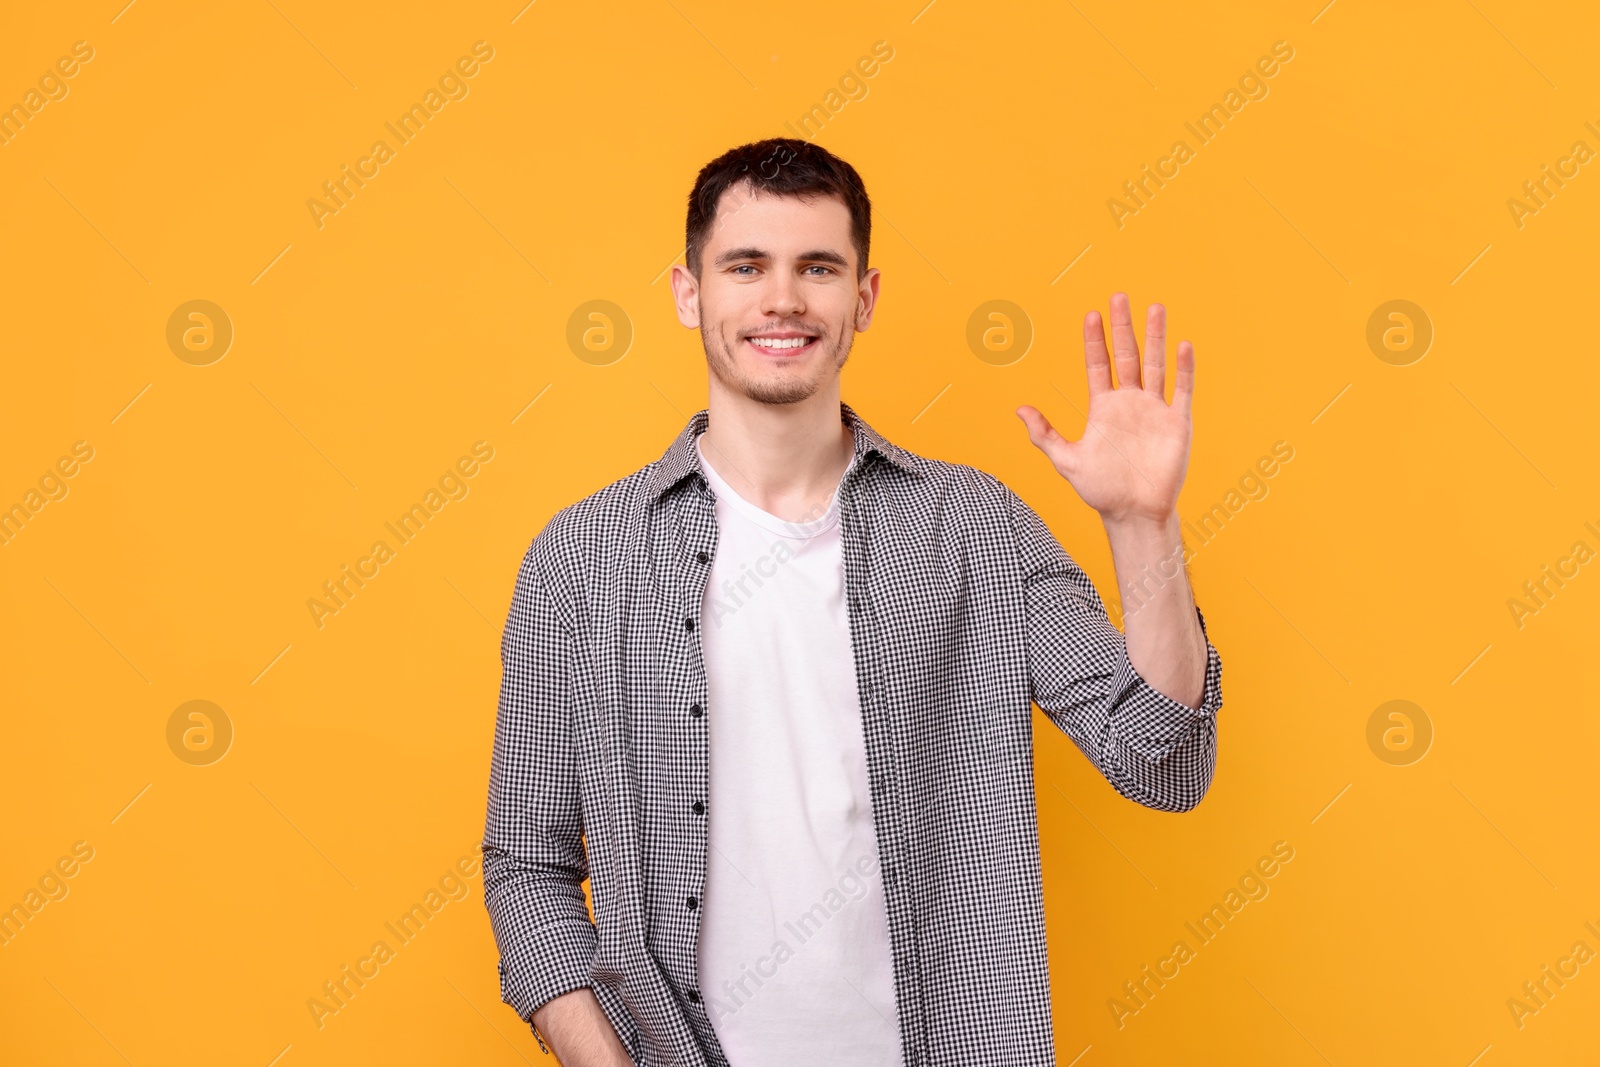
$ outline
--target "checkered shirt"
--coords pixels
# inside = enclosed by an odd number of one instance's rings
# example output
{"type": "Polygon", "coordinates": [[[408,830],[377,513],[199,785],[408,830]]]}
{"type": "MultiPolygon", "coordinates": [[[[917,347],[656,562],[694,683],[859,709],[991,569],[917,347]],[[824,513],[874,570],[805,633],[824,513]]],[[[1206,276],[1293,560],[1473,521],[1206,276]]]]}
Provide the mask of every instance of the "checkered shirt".
{"type": "MultiPolygon", "coordinates": [[[[1032,704],[1067,735],[1120,794],[1149,807],[1178,813],[1193,808],[1208,790],[1215,766],[1221,659],[1209,640],[1202,706],[1193,710],[1157,692],[1136,672],[1093,584],[1034,511],[997,478],[970,466],[922,458],[883,439],[845,403],[840,416],[854,434],[855,460],[838,490],[845,588],[892,955],[897,1012],[906,1067],[1055,1064],[1033,773],[1032,704]]],[[[708,826],[694,802],[708,800],[709,716],[739,712],[710,704],[697,620],[718,537],[714,506],[693,442],[709,423],[702,408],[658,460],[555,513],[521,562],[501,644],[503,669],[482,848],[485,899],[499,951],[502,998],[523,1018],[561,993],[589,985],[635,1064],[728,1067],[697,984],[696,948],[707,868],[708,826]]]]}

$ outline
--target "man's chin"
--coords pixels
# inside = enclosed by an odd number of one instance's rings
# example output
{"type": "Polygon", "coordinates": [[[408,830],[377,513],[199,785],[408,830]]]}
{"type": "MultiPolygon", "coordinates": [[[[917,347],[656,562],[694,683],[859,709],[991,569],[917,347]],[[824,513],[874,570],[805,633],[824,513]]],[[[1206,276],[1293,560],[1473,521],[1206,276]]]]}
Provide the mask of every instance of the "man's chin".
{"type": "Polygon", "coordinates": [[[798,403],[808,399],[820,391],[821,383],[812,381],[800,382],[792,379],[780,381],[759,379],[747,380],[740,384],[739,391],[756,402],[774,405],[785,405],[798,403]]]}
{"type": "MultiPolygon", "coordinates": [[[[826,362],[829,357],[821,352],[809,358],[803,367],[799,360],[790,365],[763,363],[753,367],[739,365],[731,352],[722,357],[729,362],[710,360],[712,371],[727,390],[763,404],[786,405],[805,401],[823,390],[830,380],[826,362]]],[[[835,375],[842,370],[842,361],[834,370],[835,375]]]]}

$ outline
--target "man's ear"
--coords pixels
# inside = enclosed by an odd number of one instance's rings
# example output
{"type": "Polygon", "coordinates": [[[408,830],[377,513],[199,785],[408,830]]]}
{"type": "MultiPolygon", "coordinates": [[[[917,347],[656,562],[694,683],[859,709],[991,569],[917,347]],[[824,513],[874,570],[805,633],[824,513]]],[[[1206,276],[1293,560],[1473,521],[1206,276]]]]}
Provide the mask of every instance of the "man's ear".
{"type": "Polygon", "coordinates": [[[699,282],[685,266],[674,263],[670,271],[670,283],[672,287],[677,317],[685,328],[696,329],[700,327],[699,282]]]}
{"type": "Polygon", "coordinates": [[[866,272],[858,286],[858,303],[855,321],[856,332],[863,332],[869,328],[876,308],[881,276],[879,269],[871,268],[866,272]]]}

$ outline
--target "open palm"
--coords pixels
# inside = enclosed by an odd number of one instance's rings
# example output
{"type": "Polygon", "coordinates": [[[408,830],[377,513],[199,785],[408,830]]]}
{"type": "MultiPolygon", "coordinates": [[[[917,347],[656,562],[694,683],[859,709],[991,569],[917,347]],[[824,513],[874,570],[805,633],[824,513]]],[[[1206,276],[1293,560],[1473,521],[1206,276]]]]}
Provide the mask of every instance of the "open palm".
{"type": "Polygon", "coordinates": [[[1060,435],[1037,408],[1027,405],[1016,409],[1032,440],[1086,503],[1110,523],[1144,520],[1163,521],[1175,514],[1179,491],[1185,475],[1192,433],[1191,407],[1194,373],[1194,351],[1188,340],[1178,343],[1172,403],[1165,399],[1166,347],[1164,306],[1153,303],[1148,309],[1145,351],[1142,359],[1133,328],[1128,298],[1123,292],[1111,296],[1112,352],[1108,352],[1099,312],[1089,311],[1084,321],[1084,342],[1088,388],[1088,411],[1083,436],[1074,442],[1060,435]],[[1113,386],[1112,358],[1117,372],[1113,386]]]}

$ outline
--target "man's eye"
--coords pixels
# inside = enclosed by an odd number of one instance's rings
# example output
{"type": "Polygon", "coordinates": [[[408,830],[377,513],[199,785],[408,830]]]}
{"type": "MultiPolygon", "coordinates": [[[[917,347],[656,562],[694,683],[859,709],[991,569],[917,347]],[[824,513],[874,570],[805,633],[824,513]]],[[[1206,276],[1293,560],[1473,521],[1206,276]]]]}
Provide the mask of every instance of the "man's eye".
{"type": "Polygon", "coordinates": [[[819,270],[829,274],[833,273],[833,268],[821,265],[813,265],[807,269],[815,270],[819,270]]]}
{"type": "Polygon", "coordinates": [[[741,264],[732,269],[734,273],[746,270],[756,270],[751,264],[741,264]]]}

